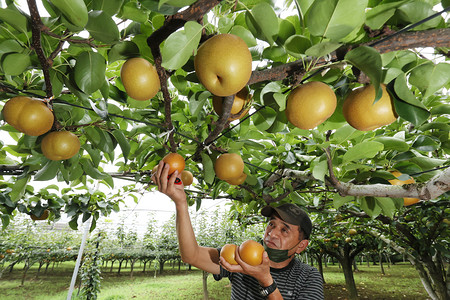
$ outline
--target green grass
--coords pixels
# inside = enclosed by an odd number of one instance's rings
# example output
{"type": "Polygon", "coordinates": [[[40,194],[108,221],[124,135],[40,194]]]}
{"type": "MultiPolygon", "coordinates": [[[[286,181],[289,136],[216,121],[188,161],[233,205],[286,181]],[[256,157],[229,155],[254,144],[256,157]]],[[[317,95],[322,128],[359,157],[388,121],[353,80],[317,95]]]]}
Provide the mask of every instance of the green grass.
{"type": "MultiPolygon", "coordinates": [[[[421,300],[430,299],[423,286],[416,270],[408,263],[392,265],[389,269],[387,264],[384,265],[385,275],[381,275],[381,269],[379,265],[374,266],[358,265],[359,271],[353,273],[358,292],[360,299],[410,299],[421,300]]],[[[345,280],[342,271],[338,266],[329,266],[324,268],[325,288],[325,299],[346,299],[345,280]]]]}
{"type": "MultiPolygon", "coordinates": [[[[99,300],[152,299],[203,299],[202,272],[196,269],[189,271],[183,266],[179,272],[177,267],[171,268],[167,263],[164,273],[154,278],[154,270],[142,273],[142,267],[136,266],[132,277],[130,277],[130,268],[122,268],[121,274],[117,274],[117,268],[113,273],[109,272],[109,266],[103,269],[101,292],[99,296],[99,300]]],[[[360,299],[428,299],[427,295],[414,268],[408,264],[397,264],[389,268],[385,265],[386,274],[382,275],[379,266],[358,266],[360,271],[354,273],[356,283],[360,299]]],[[[19,300],[23,299],[50,300],[66,299],[71,279],[74,263],[69,262],[60,264],[52,271],[50,267],[46,275],[43,270],[37,274],[37,266],[33,266],[27,274],[24,286],[20,286],[23,273],[22,266],[16,266],[12,273],[4,273],[0,281],[0,295],[2,300],[19,300]]],[[[329,265],[324,268],[325,286],[325,299],[346,299],[347,295],[343,273],[338,266],[329,265]]],[[[231,287],[228,280],[215,281],[210,274],[208,278],[208,288],[210,299],[221,300],[230,298],[231,287]]],[[[78,288],[73,293],[73,299],[77,299],[78,288]]]]}

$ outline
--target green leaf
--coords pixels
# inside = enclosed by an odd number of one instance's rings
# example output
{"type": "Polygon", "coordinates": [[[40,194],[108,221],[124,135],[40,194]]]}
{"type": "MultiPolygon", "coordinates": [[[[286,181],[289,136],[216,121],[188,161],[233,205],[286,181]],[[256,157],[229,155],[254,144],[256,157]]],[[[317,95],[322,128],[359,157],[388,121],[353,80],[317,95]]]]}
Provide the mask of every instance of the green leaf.
{"type": "Polygon", "coordinates": [[[305,53],[307,56],[320,57],[324,56],[334,51],[340,47],[341,45],[340,43],[327,41],[326,42],[322,42],[314,45],[306,50],[305,53]]]}
{"type": "Polygon", "coordinates": [[[206,183],[211,184],[214,182],[215,177],[215,173],[212,160],[211,159],[206,153],[202,152],[201,155],[202,159],[203,171],[204,179],[206,183]]]}
{"type": "MultiPolygon", "coordinates": [[[[286,101],[287,95],[283,93],[273,93],[273,97],[276,102],[278,105],[281,112],[285,110],[286,106],[286,101]]],[[[277,120],[279,117],[278,115],[277,120]]]]}
{"type": "Polygon", "coordinates": [[[305,54],[306,50],[310,48],[312,44],[310,40],[306,37],[301,35],[293,35],[287,39],[284,46],[287,52],[291,55],[298,58],[305,54]]]}
{"type": "Polygon", "coordinates": [[[78,214],[74,216],[73,217],[69,222],[69,227],[73,230],[78,230],[78,217],[79,215],[78,214]]]}
{"type": "Polygon", "coordinates": [[[2,228],[2,230],[5,230],[9,224],[10,223],[10,219],[12,216],[13,215],[5,214],[1,214],[2,228]]]}
{"type": "Polygon", "coordinates": [[[375,200],[378,206],[381,207],[383,214],[389,217],[390,218],[392,218],[397,209],[394,201],[390,198],[380,197],[376,197],[375,200]]]}
{"type": "Polygon", "coordinates": [[[272,45],[274,42],[278,33],[278,18],[274,11],[272,6],[265,2],[261,2],[252,8],[251,11],[246,11],[245,16],[246,22],[249,29],[255,37],[265,41],[272,45]]]}
{"type": "Polygon", "coordinates": [[[431,114],[433,115],[437,115],[450,114],[450,104],[439,104],[441,105],[437,105],[431,109],[431,114]]]}
{"type": "Polygon", "coordinates": [[[119,130],[117,129],[112,131],[113,136],[114,136],[117,141],[119,145],[122,150],[122,154],[124,158],[126,165],[128,158],[128,156],[130,152],[131,147],[129,142],[128,142],[127,138],[124,134],[122,130],[119,130]]]}
{"type": "Polygon", "coordinates": [[[87,175],[94,179],[103,179],[107,177],[107,174],[105,174],[101,172],[92,164],[91,160],[88,159],[83,157],[83,158],[80,159],[80,163],[81,163],[83,170],[86,174],[87,175]]]}
{"type": "Polygon", "coordinates": [[[167,69],[171,69],[173,70],[181,68],[189,59],[195,53],[197,48],[200,41],[202,31],[203,27],[195,21],[190,21],[184,24],[184,30],[180,30],[173,33],[169,36],[165,42],[161,52],[162,56],[162,66],[167,69]]]}
{"type": "Polygon", "coordinates": [[[188,88],[188,84],[186,79],[185,76],[179,75],[174,75],[170,77],[171,82],[180,93],[185,93],[187,88],[188,88]]]}
{"type": "Polygon", "coordinates": [[[421,156],[423,157],[414,157],[409,159],[409,162],[417,165],[424,170],[428,170],[441,166],[445,163],[447,162],[447,160],[441,159],[432,158],[421,156]]]}
{"type": "Polygon", "coordinates": [[[377,50],[371,47],[365,46],[361,46],[352,50],[345,55],[345,60],[349,61],[350,63],[363,72],[370,78],[372,84],[377,92],[374,101],[374,103],[380,99],[382,95],[382,90],[380,86],[383,74],[382,67],[382,61],[381,56],[377,50]]]}
{"type": "Polygon", "coordinates": [[[420,151],[431,152],[440,148],[441,144],[439,140],[439,139],[436,138],[431,136],[419,135],[415,140],[412,146],[412,148],[417,150],[420,151]]]}
{"type": "Polygon", "coordinates": [[[2,55],[6,53],[10,53],[12,52],[17,53],[21,53],[24,49],[17,40],[9,39],[8,40],[2,41],[0,44],[0,55],[2,55]]]}
{"type": "Polygon", "coordinates": [[[169,5],[181,8],[182,7],[189,6],[198,0],[159,0],[160,6],[166,3],[169,5]]]}
{"type": "Polygon", "coordinates": [[[251,32],[249,30],[242,26],[238,25],[232,27],[229,33],[232,34],[233,34],[241,38],[246,43],[248,47],[253,47],[257,45],[257,42],[255,38],[251,32]]]}
{"type": "Polygon", "coordinates": [[[374,139],[374,141],[382,143],[384,146],[384,150],[393,150],[397,151],[402,152],[408,151],[410,147],[409,146],[404,140],[393,137],[389,137],[385,136],[387,137],[378,137],[374,139]]]}
{"type": "Polygon", "coordinates": [[[258,130],[263,131],[264,131],[271,127],[271,126],[274,122],[275,121],[277,116],[277,112],[273,109],[269,107],[264,107],[266,108],[262,109],[252,116],[252,119],[255,126],[258,130]]]}
{"type": "Polygon", "coordinates": [[[192,115],[194,116],[199,114],[204,108],[208,100],[211,95],[211,93],[207,91],[201,91],[203,92],[198,92],[193,95],[193,96],[189,98],[189,109],[192,115]]]}
{"type": "MultiPolygon", "coordinates": [[[[400,19],[409,23],[413,24],[422,20],[434,14],[433,5],[424,1],[409,1],[398,8],[397,15],[400,19]]],[[[436,27],[443,20],[442,16],[438,16],[426,22],[421,24],[412,30],[424,30],[436,27]]]]}
{"type": "Polygon", "coordinates": [[[118,28],[116,24],[110,15],[101,11],[90,11],[89,14],[89,20],[87,24],[86,23],[86,28],[93,38],[104,43],[110,44],[119,41],[119,32],[118,28]]]}
{"type": "MultiPolygon", "coordinates": [[[[90,144],[88,143],[86,143],[82,145],[82,148],[86,150],[89,154],[90,157],[92,161],[95,166],[98,166],[102,158],[101,153],[99,149],[95,147],[95,148],[90,144]]],[[[98,135],[98,139],[100,139],[100,135],[98,135]]],[[[91,136],[93,136],[93,133],[91,133],[91,136]]],[[[79,172],[78,170],[77,173],[79,172]]]]}
{"type": "Polygon", "coordinates": [[[266,149],[265,145],[258,142],[257,142],[250,140],[241,140],[248,149],[261,150],[261,151],[266,149]]]}
{"type": "Polygon", "coordinates": [[[129,41],[125,41],[118,43],[113,46],[108,53],[108,62],[111,63],[115,61],[121,60],[125,60],[132,57],[136,57],[139,56],[139,49],[137,45],[133,42],[129,41]]]}
{"type": "Polygon", "coordinates": [[[279,31],[277,35],[276,43],[279,45],[284,45],[284,44],[289,37],[296,34],[296,32],[295,27],[293,23],[287,19],[279,19],[279,31]]]}
{"type": "Polygon", "coordinates": [[[348,150],[343,156],[343,161],[346,162],[355,161],[366,158],[373,158],[373,157],[384,149],[384,145],[382,143],[374,141],[365,141],[361,143],[359,143],[348,149],[348,150]]]}
{"type": "Polygon", "coordinates": [[[31,60],[29,55],[21,53],[12,53],[10,54],[4,55],[3,61],[2,62],[2,66],[3,72],[7,75],[15,76],[20,75],[25,72],[25,71],[31,64],[31,60]]]}
{"type": "Polygon", "coordinates": [[[361,209],[368,214],[371,218],[375,218],[376,217],[382,212],[382,208],[378,205],[377,201],[372,197],[363,197],[365,198],[361,198],[360,201],[361,209]]]}
{"type": "Polygon", "coordinates": [[[399,116],[417,126],[423,123],[430,115],[427,109],[414,95],[410,90],[407,84],[405,75],[400,75],[395,79],[394,84],[394,93],[395,99],[394,104],[396,112],[399,116]]]}
{"type": "MultiPolygon", "coordinates": [[[[141,5],[153,12],[156,12],[160,13],[164,15],[172,15],[178,12],[179,8],[179,7],[172,6],[167,4],[164,4],[160,5],[159,1],[155,0],[140,0],[141,5]]],[[[136,5],[137,5],[137,2],[129,2],[128,4],[132,3],[136,5]]]]}
{"type": "MultiPolygon", "coordinates": [[[[153,1],[149,0],[149,1],[140,1],[143,7],[138,4],[140,3],[136,2],[127,2],[122,8],[122,13],[121,18],[126,19],[132,20],[139,23],[145,23],[148,19],[150,11],[142,8],[144,7],[149,8],[145,5],[146,3],[147,2],[155,2],[157,1],[153,1]]],[[[177,12],[173,8],[169,8],[174,11],[177,12]]],[[[157,2],[155,6],[157,7],[157,2]]]]}
{"type": "Polygon", "coordinates": [[[0,20],[10,25],[15,29],[20,32],[25,33],[29,30],[27,29],[28,25],[28,19],[17,10],[14,5],[9,6],[11,7],[5,8],[0,8],[0,20]]]}
{"type": "Polygon", "coordinates": [[[336,144],[341,144],[347,141],[355,138],[363,134],[363,132],[357,130],[348,124],[345,124],[336,130],[333,134],[331,138],[331,141],[336,144]]]}
{"type": "Polygon", "coordinates": [[[402,1],[397,1],[389,3],[382,3],[370,9],[366,13],[366,18],[365,22],[367,26],[374,30],[379,29],[395,14],[397,8],[405,3],[409,2],[411,0],[406,0],[402,1]]]}
{"type": "Polygon", "coordinates": [[[91,94],[101,88],[104,83],[105,77],[106,66],[106,62],[102,55],[95,52],[89,51],[87,52],[83,52],[78,55],[74,70],[75,81],[78,87],[87,94],[91,94]]]}
{"type": "Polygon", "coordinates": [[[9,194],[11,201],[16,202],[21,199],[25,192],[27,185],[27,184],[31,178],[31,175],[27,175],[17,179],[12,188],[12,190],[9,194]]]}
{"type": "Polygon", "coordinates": [[[88,21],[88,11],[85,2],[82,0],[51,0],[52,4],[58,8],[73,26],[83,28],[88,21]]]}
{"type": "Polygon", "coordinates": [[[96,0],[92,2],[92,9],[95,10],[100,10],[111,16],[112,16],[119,12],[120,9],[124,1],[125,0],[96,0]]]}
{"type": "Polygon", "coordinates": [[[218,32],[222,34],[227,33],[229,32],[234,24],[233,20],[227,17],[220,17],[218,23],[218,32]]]}
{"type": "Polygon", "coordinates": [[[432,95],[436,92],[441,89],[445,86],[450,82],[450,65],[447,63],[442,63],[434,64],[430,62],[421,65],[413,69],[409,78],[409,82],[417,87],[424,95],[424,99],[432,95]]]}
{"type": "Polygon", "coordinates": [[[337,209],[338,209],[343,205],[353,200],[354,200],[354,196],[340,196],[339,194],[335,194],[333,197],[333,206],[337,209]]]}
{"type": "Polygon", "coordinates": [[[56,161],[50,160],[35,174],[34,179],[36,181],[45,181],[53,179],[56,175],[58,171],[61,161],[56,161]]]}
{"type": "Polygon", "coordinates": [[[325,160],[323,160],[316,164],[314,164],[312,172],[313,177],[320,181],[325,182],[325,180],[324,178],[328,171],[327,161],[325,160]]]}
{"type": "Polygon", "coordinates": [[[112,139],[108,132],[103,130],[98,127],[87,127],[85,130],[88,140],[98,149],[106,153],[112,153],[114,150],[114,145],[112,141],[112,139]]]}
{"type": "Polygon", "coordinates": [[[357,28],[363,25],[365,18],[365,10],[369,0],[317,0],[311,5],[306,19],[307,23],[307,27],[312,35],[326,37],[336,41],[345,37],[357,28]]]}

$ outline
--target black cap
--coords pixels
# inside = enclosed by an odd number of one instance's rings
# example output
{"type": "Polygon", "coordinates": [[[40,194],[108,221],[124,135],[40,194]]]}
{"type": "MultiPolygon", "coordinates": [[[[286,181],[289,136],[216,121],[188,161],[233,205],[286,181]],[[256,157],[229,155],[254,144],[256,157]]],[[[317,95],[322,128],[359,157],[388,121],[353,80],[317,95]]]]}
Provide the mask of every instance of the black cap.
{"type": "Polygon", "coordinates": [[[275,212],[279,215],[282,220],[290,224],[300,226],[300,229],[305,233],[305,239],[309,239],[312,229],[312,223],[309,217],[305,211],[298,206],[290,203],[286,203],[281,205],[277,207],[273,207],[268,205],[264,207],[261,211],[262,216],[271,217],[275,212]]]}

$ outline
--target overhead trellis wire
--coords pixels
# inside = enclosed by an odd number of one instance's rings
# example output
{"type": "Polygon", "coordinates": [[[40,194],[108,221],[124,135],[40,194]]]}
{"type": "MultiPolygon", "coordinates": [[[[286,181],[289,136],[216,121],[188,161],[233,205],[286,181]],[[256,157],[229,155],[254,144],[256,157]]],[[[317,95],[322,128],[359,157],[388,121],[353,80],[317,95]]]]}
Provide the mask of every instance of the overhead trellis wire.
{"type": "Polygon", "coordinates": [[[420,25],[438,16],[439,16],[448,11],[450,11],[450,5],[442,10],[419,21],[403,28],[402,29],[384,37],[372,43],[368,44],[368,46],[374,47],[374,46],[382,43],[394,37],[420,25]]]}

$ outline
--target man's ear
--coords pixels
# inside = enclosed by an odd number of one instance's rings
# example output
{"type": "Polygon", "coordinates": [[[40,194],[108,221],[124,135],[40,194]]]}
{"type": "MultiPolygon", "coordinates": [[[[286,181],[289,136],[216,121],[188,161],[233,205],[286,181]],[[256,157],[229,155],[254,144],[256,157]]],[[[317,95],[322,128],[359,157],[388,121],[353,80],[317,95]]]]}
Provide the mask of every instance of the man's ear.
{"type": "Polygon", "coordinates": [[[298,254],[305,250],[309,243],[309,242],[310,241],[305,239],[301,241],[298,246],[296,253],[298,253],[298,254]]]}

